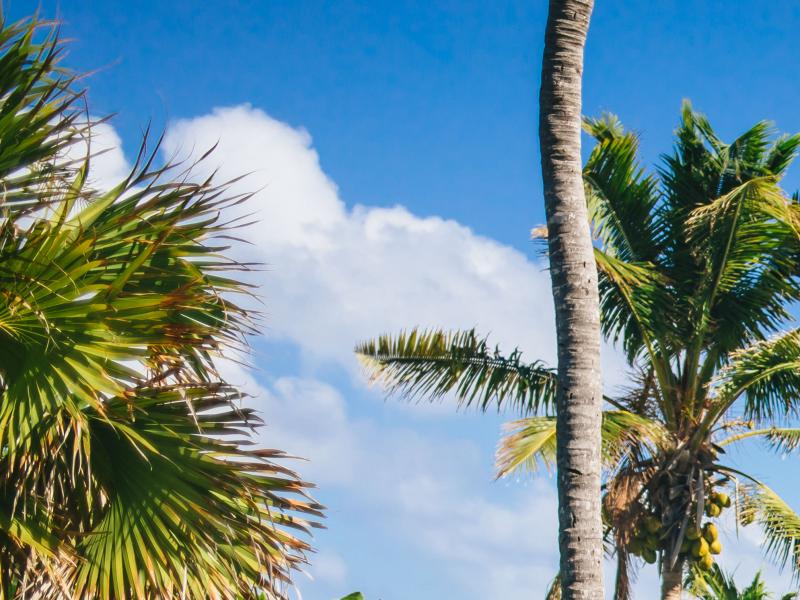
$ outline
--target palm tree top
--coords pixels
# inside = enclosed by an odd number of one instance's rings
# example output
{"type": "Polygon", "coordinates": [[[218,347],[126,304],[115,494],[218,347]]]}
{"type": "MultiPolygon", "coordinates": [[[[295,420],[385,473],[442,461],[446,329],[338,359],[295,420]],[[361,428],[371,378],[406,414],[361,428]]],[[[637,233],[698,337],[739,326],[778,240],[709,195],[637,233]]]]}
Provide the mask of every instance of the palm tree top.
{"type": "MultiPolygon", "coordinates": [[[[584,121],[584,128],[597,141],[584,166],[584,180],[599,276],[603,334],[626,354],[631,380],[626,390],[608,395],[603,427],[605,464],[605,517],[613,547],[625,563],[634,537],[643,535],[639,524],[653,521],[656,540],[650,545],[667,565],[693,559],[685,537],[724,508],[728,495],[734,496],[742,522],[757,520],[767,530],[767,552],[800,573],[800,518],[770,489],[737,470],[725,460],[724,448],[746,438],[758,438],[779,451],[793,450],[800,440],[800,428],[794,425],[800,406],[800,330],[794,328],[788,307],[800,298],[800,203],[781,188],[781,181],[800,148],[800,135],[778,135],[771,124],[761,121],[730,142],[720,140],[705,116],[683,103],[673,148],[651,172],[638,159],[639,139],[611,114],[584,121]]],[[[475,333],[412,329],[398,336],[383,336],[356,347],[374,377],[390,391],[414,398],[437,398],[449,392],[463,405],[513,407],[526,418],[512,425],[498,452],[500,474],[554,463],[556,373],[541,362],[525,361],[517,350],[507,357],[475,333]]],[[[634,554],[644,551],[633,543],[634,554]]]]}
{"type": "MultiPolygon", "coordinates": [[[[693,570],[687,575],[686,586],[692,595],[700,600],[771,600],[777,597],[768,591],[760,572],[756,573],[752,581],[742,590],[737,588],[733,575],[725,572],[716,563],[710,571],[693,570]]],[[[796,600],[798,592],[791,592],[780,596],[780,600],[796,600]]]]}
{"type": "Polygon", "coordinates": [[[306,562],[311,528],[317,526],[322,508],[308,495],[311,486],[285,466],[284,453],[254,446],[253,432],[261,423],[252,410],[242,406],[243,394],[220,378],[217,367],[222,354],[245,347],[255,319],[239,302],[251,289],[238,279],[248,267],[228,257],[230,227],[221,214],[247,197],[232,194],[227,186],[169,165],[155,166],[158,148],[143,148],[128,176],[109,190],[93,190],[87,183],[92,157],[69,158],[69,150],[90,136],[92,125],[78,109],[81,92],[74,89],[75,78],[58,65],[61,49],[51,25],[28,21],[0,25],[0,321],[0,598],[158,598],[283,599],[296,569],[306,562]]]}

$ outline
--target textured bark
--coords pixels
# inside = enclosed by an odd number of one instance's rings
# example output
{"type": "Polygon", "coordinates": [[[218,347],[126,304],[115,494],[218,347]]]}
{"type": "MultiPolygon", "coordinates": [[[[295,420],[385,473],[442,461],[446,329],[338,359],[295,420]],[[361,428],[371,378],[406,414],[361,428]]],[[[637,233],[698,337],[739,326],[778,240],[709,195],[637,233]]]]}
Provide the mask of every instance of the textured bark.
{"type": "Polygon", "coordinates": [[[662,585],[661,596],[662,600],[681,600],[683,588],[683,561],[678,561],[674,568],[670,569],[666,560],[662,565],[662,585]]]}
{"type": "Polygon", "coordinates": [[[581,82],[584,46],[593,4],[592,0],[550,0],[542,70],[539,131],[544,193],[547,217],[551,280],[555,305],[558,351],[558,374],[560,385],[557,401],[557,448],[560,562],[563,600],[603,600],[602,556],[600,431],[602,403],[602,384],[600,366],[600,326],[597,276],[583,187],[581,156],[581,82]]]}

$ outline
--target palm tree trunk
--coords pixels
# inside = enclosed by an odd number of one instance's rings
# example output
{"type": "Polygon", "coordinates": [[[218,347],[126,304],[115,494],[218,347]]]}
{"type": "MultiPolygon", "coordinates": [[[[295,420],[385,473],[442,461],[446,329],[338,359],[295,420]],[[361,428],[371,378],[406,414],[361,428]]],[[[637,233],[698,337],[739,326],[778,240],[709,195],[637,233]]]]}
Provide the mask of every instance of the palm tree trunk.
{"type": "Polygon", "coordinates": [[[555,304],[558,352],[557,447],[560,563],[563,600],[603,600],[602,563],[602,532],[600,510],[600,435],[602,400],[602,384],[600,366],[600,332],[597,276],[583,187],[581,156],[581,81],[584,46],[593,4],[593,0],[550,0],[542,70],[539,131],[544,193],[547,217],[551,279],[555,304]]]}
{"type": "Polygon", "coordinates": [[[681,600],[683,588],[683,561],[679,560],[673,568],[670,568],[666,559],[662,564],[662,581],[661,600],[681,600]]]}

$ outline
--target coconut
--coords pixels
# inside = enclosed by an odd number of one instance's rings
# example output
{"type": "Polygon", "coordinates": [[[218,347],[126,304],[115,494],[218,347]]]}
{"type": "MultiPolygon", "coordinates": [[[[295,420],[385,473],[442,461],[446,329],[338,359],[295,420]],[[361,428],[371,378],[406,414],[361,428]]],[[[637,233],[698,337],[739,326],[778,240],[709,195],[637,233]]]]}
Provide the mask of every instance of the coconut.
{"type": "Polygon", "coordinates": [[[722,546],[719,540],[714,540],[714,541],[710,543],[709,548],[710,553],[714,555],[716,555],[720,554],[722,550],[722,546]]]}
{"type": "Polygon", "coordinates": [[[713,568],[714,561],[710,554],[707,554],[701,558],[698,562],[700,568],[705,571],[709,571],[713,568]]]}
{"type": "Polygon", "coordinates": [[[707,523],[703,530],[703,537],[710,543],[711,543],[718,539],[718,530],[715,524],[711,523],[707,523]]]}
{"type": "Polygon", "coordinates": [[[693,526],[688,529],[686,533],[686,538],[693,541],[698,539],[701,535],[701,531],[696,527],[693,526]]]}
{"type": "Polygon", "coordinates": [[[643,559],[649,564],[655,563],[656,559],[656,552],[651,549],[646,549],[642,555],[643,559]]]}
{"type": "Polygon", "coordinates": [[[709,553],[709,546],[707,541],[703,538],[699,538],[692,544],[692,553],[695,558],[701,558],[709,553]]]}
{"type": "Polygon", "coordinates": [[[661,523],[656,517],[652,516],[647,516],[644,521],[644,527],[648,533],[653,534],[657,533],[661,528],[661,523]]]}
{"type": "Polygon", "coordinates": [[[642,553],[643,547],[642,541],[638,538],[634,538],[628,543],[628,548],[629,552],[633,554],[638,556],[642,553]]]}

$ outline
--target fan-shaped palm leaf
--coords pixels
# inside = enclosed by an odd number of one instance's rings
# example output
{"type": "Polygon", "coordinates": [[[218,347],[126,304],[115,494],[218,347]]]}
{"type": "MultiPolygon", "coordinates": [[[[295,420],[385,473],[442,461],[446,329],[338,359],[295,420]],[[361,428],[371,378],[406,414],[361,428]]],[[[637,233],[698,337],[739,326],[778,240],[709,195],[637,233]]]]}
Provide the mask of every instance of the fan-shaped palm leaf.
{"type": "Polygon", "coordinates": [[[0,526],[0,598],[118,598],[283,598],[294,569],[305,560],[308,530],[320,514],[320,507],[307,497],[308,484],[280,464],[284,456],[278,451],[250,448],[258,421],[249,411],[238,406],[240,395],[220,380],[215,362],[226,350],[246,348],[246,336],[254,330],[253,316],[237,304],[237,297],[250,291],[235,275],[248,267],[226,257],[229,225],[220,213],[244,199],[209,180],[193,182],[192,173],[153,165],[156,151],[141,153],[129,177],[107,192],[86,186],[90,158],[70,163],[63,153],[86,132],[70,106],[77,96],[56,70],[57,45],[53,36],[35,43],[35,23],[0,27],[0,122],[0,180],[9,193],[0,197],[0,526]]]}

